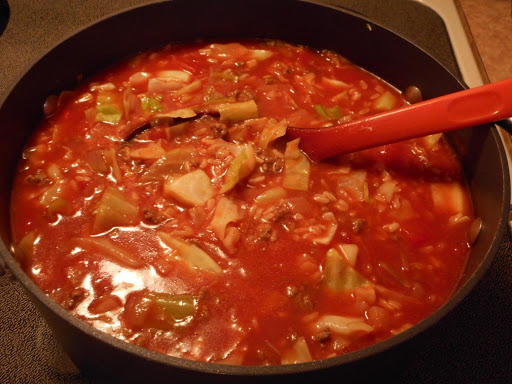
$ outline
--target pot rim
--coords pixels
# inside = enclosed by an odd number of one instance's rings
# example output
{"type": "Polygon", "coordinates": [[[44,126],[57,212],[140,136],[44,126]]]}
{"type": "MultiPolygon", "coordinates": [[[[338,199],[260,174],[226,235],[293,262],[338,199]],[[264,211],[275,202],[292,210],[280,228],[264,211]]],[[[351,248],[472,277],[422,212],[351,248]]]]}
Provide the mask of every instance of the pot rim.
{"type": "MultiPolygon", "coordinates": [[[[503,169],[504,201],[501,212],[499,224],[490,246],[482,262],[468,280],[441,306],[429,316],[413,326],[397,335],[362,349],[335,357],[304,363],[284,365],[258,366],[229,365],[188,360],[155,352],[119,339],[95,328],[71,314],[41,290],[24,272],[4,242],[0,240],[0,254],[11,272],[27,291],[52,312],[78,330],[115,348],[152,362],[201,373],[235,376],[257,376],[284,375],[311,372],[336,367],[340,367],[387,351],[413,338],[438,322],[463,300],[480,280],[490,266],[499,247],[507,226],[509,212],[510,190],[510,182],[508,164],[503,143],[496,127],[491,125],[491,134],[498,147],[499,159],[503,169]]],[[[0,111],[3,107],[5,102],[28,72],[55,49],[75,36],[85,32],[89,29],[114,17],[140,9],[184,0],[157,0],[149,3],[127,7],[91,22],[69,34],[53,45],[24,68],[14,84],[11,84],[0,98],[0,111]]],[[[453,77],[462,88],[468,88],[466,84],[458,79],[453,73],[427,52],[403,36],[360,14],[342,7],[326,3],[320,0],[294,0],[294,2],[307,3],[348,14],[374,26],[381,28],[405,41],[428,56],[453,77]]]]}

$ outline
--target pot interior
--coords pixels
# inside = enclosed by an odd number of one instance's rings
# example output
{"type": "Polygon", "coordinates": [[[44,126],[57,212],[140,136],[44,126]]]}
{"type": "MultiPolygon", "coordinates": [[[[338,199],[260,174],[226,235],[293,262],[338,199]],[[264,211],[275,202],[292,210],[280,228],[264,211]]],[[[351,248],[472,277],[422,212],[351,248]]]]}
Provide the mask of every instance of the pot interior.
{"type": "MultiPolygon", "coordinates": [[[[3,240],[2,255],[13,272],[38,300],[43,302],[47,318],[57,316],[59,327],[66,323],[74,325],[80,323],[47,298],[22,272],[7,250],[10,245],[9,204],[12,175],[24,144],[42,117],[42,107],[48,95],[72,88],[76,85],[78,75],[87,76],[121,59],[144,50],[161,47],[169,43],[216,39],[259,38],[279,39],[298,44],[337,51],[356,64],[376,74],[400,90],[412,85],[418,86],[426,99],[461,90],[464,86],[434,59],[409,42],[374,23],[347,12],[305,1],[283,0],[216,0],[176,0],[136,8],[101,21],[66,39],[34,64],[11,91],[0,109],[1,128],[4,139],[1,143],[2,160],[0,164],[0,234],[3,240]]],[[[464,297],[484,272],[497,248],[506,222],[505,217],[509,196],[508,171],[501,142],[495,129],[487,126],[458,132],[452,138],[459,152],[473,197],[475,216],[482,218],[484,225],[470,256],[467,267],[453,300],[423,322],[398,337],[362,351],[293,369],[285,367],[222,368],[188,362],[184,364],[150,352],[140,352],[140,348],[124,347],[124,353],[132,350],[150,360],[202,371],[222,371],[229,374],[263,374],[310,370],[342,364],[376,353],[412,336],[434,323],[464,297]]],[[[103,338],[86,325],[81,325],[85,332],[103,338]]],[[[123,343],[106,338],[107,342],[117,348],[123,343]]],[[[78,352],[71,355],[80,364],[82,357],[78,352]]]]}

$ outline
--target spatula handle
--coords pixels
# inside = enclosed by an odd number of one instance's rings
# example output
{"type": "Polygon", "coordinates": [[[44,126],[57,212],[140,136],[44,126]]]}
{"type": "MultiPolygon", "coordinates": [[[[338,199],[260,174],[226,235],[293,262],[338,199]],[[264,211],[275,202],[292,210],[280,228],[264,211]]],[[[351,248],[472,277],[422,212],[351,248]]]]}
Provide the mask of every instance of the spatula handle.
{"type": "Polygon", "coordinates": [[[318,161],[339,154],[347,153],[413,138],[441,132],[445,132],[496,121],[512,117],[512,78],[502,81],[462,91],[425,101],[398,109],[332,127],[312,129],[288,128],[288,135],[292,138],[301,137],[301,148],[314,160],[318,161]]]}

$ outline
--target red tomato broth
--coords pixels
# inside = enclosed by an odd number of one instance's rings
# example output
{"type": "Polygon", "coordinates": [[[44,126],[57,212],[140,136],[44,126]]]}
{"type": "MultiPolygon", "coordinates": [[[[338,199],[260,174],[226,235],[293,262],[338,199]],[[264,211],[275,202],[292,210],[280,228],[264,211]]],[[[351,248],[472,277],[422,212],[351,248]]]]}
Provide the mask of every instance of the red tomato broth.
{"type": "MultiPolygon", "coordinates": [[[[357,350],[393,336],[427,317],[448,299],[457,285],[469,253],[468,230],[473,220],[471,202],[456,156],[445,140],[435,135],[351,154],[321,163],[308,163],[310,168],[306,191],[282,186],[293,160],[287,157],[283,138],[274,139],[265,150],[258,142],[265,127],[275,128],[285,118],[293,126],[319,127],[378,112],[384,108],[376,102],[386,93],[388,110],[406,104],[402,96],[386,83],[335,54],[276,42],[245,42],[241,44],[198,44],[143,54],[106,70],[81,86],[60,105],[56,113],[44,120],[27,146],[14,183],[11,208],[13,238],[18,257],[28,275],[55,300],[84,321],[119,338],[167,354],[194,360],[248,365],[299,362],[329,357],[357,350]],[[131,141],[124,141],[131,128],[159,114],[191,107],[241,103],[255,100],[259,118],[234,123],[207,116],[185,124],[182,131],[164,124],[142,133],[131,141]],[[201,169],[208,179],[214,193],[199,204],[187,202],[175,192],[177,180],[201,169]],[[341,255],[352,289],[332,289],[326,286],[326,254],[333,249],[341,255]],[[240,153],[251,157],[245,143],[257,148],[253,169],[244,177],[239,169],[235,187],[221,194],[231,165],[240,153]],[[188,159],[155,180],[144,179],[153,165],[175,148],[188,159]],[[224,240],[211,228],[216,209],[223,198],[226,204],[235,203],[238,217],[224,225],[224,240]],[[178,71],[187,81],[160,81],[173,89],[148,93],[148,79],[158,79],[158,71],[178,71]],[[328,315],[356,321],[355,330],[347,333],[319,324],[328,315]],[[215,262],[198,267],[184,257],[196,245],[215,262]],[[349,264],[340,247],[343,243],[358,246],[356,264],[349,264]],[[271,189],[281,197],[259,204],[257,198],[271,189]],[[180,306],[170,302],[172,295],[186,295],[188,302],[180,306]],[[105,196],[121,205],[120,214],[112,213],[105,196]],[[100,91],[108,101],[104,111],[98,103],[100,91]],[[167,318],[169,313],[179,313],[179,320],[167,318]],[[105,222],[97,219],[105,209],[105,222]]],[[[242,165],[251,168],[248,159],[242,165]]]]}

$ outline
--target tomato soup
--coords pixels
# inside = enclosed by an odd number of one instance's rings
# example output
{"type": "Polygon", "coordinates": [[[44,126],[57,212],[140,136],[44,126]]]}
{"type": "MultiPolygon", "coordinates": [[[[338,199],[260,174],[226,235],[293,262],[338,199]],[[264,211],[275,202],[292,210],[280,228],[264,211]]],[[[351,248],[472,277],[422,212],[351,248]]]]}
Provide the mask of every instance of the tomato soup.
{"type": "Polygon", "coordinates": [[[316,164],[301,151],[301,141],[286,139],[286,127],[325,127],[403,106],[407,103],[399,91],[333,52],[320,51],[276,41],[247,41],[170,46],[158,51],[142,53],[108,69],[71,91],[50,98],[44,108],[47,115],[23,152],[14,182],[11,206],[13,249],[24,270],[50,297],[83,321],[120,339],[165,354],[198,361],[242,365],[267,365],[305,362],[345,354],[388,339],[426,318],[449,298],[458,283],[470,249],[469,230],[475,225],[470,198],[457,157],[442,134],[434,135],[337,157],[316,164]]]}

